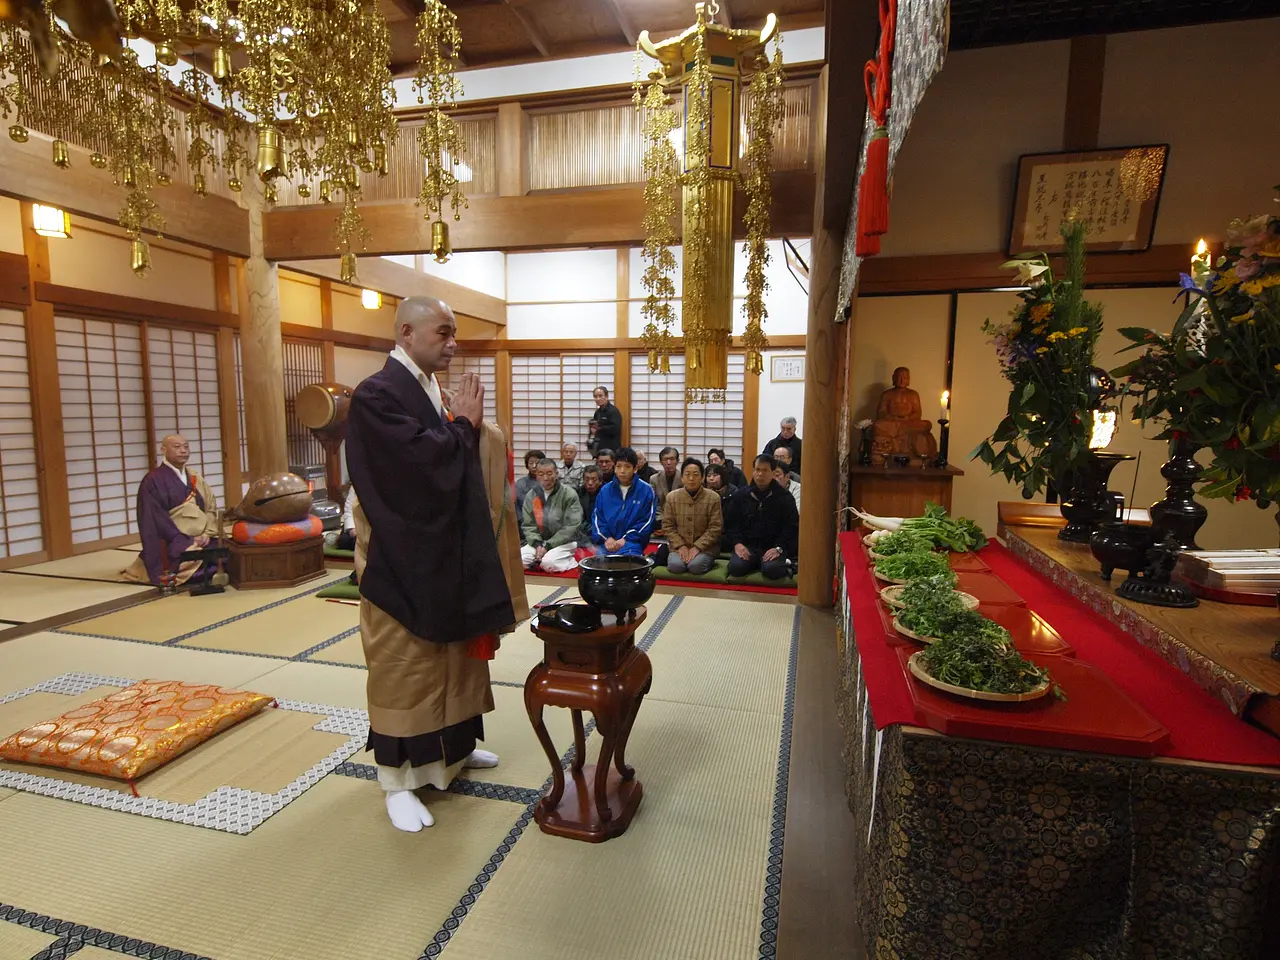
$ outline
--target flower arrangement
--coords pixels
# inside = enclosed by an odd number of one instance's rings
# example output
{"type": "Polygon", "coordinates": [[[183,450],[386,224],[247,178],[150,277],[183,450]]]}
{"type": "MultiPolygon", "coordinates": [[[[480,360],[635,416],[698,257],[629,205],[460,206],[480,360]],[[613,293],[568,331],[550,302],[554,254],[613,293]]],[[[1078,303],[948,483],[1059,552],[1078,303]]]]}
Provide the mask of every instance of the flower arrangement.
{"type": "Polygon", "coordinates": [[[987,319],[982,329],[991,336],[1003,375],[1012,385],[1006,414],[994,432],[969,455],[1022,487],[1023,497],[1030,498],[1045,488],[1050,479],[1058,481],[1087,465],[1092,456],[1090,445],[1092,422],[1089,412],[1096,407],[1110,386],[1094,365],[1094,354],[1102,326],[1101,307],[1084,299],[1085,251],[1085,223],[1071,220],[1063,226],[1066,266],[1064,277],[1055,278],[1047,255],[1041,253],[1007,262],[1006,267],[1016,268],[1026,289],[1020,294],[1021,304],[1013,311],[1011,321],[998,326],[987,319]]]}
{"type": "Polygon", "coordinates": [[[1280,212],[1231,222],[1224,252],[1213,265],[1207,255],[1195,258],[1191,274],[1183,274],[1178,298],[1187,297],[1186,305],[1168,335],[1137,327],[1118,329],[1143,354],[1113,372],[1124,381],[1125,394],[1138,398],[1133,413],[1142,420],[1161,420],[1165,428],[1155,437],[1211,451],[1212,461],[1201,476],[1205,482],[1198,493],[1205,498],[1253,499],[1263,508],[1280,498],[1280,212]]]}

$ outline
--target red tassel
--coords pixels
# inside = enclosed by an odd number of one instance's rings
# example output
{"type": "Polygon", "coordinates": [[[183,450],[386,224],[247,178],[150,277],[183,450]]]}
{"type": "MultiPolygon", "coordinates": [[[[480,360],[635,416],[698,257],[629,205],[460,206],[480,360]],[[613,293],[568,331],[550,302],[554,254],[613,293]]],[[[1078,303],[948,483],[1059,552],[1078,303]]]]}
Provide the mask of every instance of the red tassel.
{"type": "Polygon", "coordinates": [[[878,235],[864,233],[859,231],[856,250],[857,256],[862,257],[874,256],[880,254],[880,239],[878,235]]]}
{"type": "Polygon", "coordinates": [[[887,233],[889,226],[889,203],[887,193],[889,142],[887,129],[881,125],[875,131],[868,145],[865,170],[860,186],[859,207],[859,221],[866,234],[880,235],[887,233]]]}

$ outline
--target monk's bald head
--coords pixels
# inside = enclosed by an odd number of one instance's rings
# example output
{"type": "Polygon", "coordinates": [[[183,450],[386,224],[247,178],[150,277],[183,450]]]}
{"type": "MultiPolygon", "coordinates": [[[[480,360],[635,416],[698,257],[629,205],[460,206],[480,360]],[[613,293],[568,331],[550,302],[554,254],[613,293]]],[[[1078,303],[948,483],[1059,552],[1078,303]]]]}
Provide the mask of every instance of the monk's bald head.
{"type": "Polygon", "coordinates": [[[190,454],[188,441],[179,434],[171,434],[164,437],[161,442],[161,451],[164,458],[167,462],[179,467],[185,466],[190,454]]]}
{"type": "Polygon", "coordinates": [[[395,340],[425,373],[446,371],[456,349],[456,320],[450,307],[438,298],[415,296],[401,301],[397,308],[395,322],[395,340]]]}

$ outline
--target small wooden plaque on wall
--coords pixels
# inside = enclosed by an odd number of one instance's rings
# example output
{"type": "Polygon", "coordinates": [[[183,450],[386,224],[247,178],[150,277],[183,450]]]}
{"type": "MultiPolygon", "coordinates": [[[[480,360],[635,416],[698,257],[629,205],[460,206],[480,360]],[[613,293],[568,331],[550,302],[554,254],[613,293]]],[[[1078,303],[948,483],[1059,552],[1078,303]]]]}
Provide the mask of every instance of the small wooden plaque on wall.
{"type": "Polygon", "coordinates": [[[771,382],[802,382],[805,378],[805,355],[775,356],[771,358],[771,382]]]}
{"type": "Polygon", "coordinates": [[[1020,156],[1008,248],[1010,257],[1029,252],[1059,253],[1064,249],[1059,227],[1072,218],[1086,221],[1086,240],[1089,251],[1144,251],[1150,248],[1169,148],[1166,144],[1077,152],[1026,155],[1020,156]]]}

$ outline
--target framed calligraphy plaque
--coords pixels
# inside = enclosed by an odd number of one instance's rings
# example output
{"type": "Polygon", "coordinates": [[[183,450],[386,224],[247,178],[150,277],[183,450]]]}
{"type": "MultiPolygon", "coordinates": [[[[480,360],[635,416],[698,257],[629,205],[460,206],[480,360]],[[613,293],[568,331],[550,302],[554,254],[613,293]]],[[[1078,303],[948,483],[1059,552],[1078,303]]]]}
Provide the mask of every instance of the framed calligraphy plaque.
{"type": "Polygon", "coordinates": [[[803,354],[793,355],[775,356],[771,357],[771,382],[801,382],[805,380],[805,358],[803,354]]]}
{"type": "Polygon", "coordinates": [[[1059,225],[1072,218],[1086,221],[1086,247],[1092,251],[1144,251],[1150,248],[1169,148],[1167,144],[1087,151],[1024,155],[1020,156],[1008,248],[1009,256],[1038,251],[1057,253],[1064,249],[1059,225]]]}

